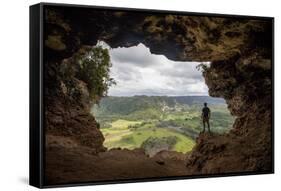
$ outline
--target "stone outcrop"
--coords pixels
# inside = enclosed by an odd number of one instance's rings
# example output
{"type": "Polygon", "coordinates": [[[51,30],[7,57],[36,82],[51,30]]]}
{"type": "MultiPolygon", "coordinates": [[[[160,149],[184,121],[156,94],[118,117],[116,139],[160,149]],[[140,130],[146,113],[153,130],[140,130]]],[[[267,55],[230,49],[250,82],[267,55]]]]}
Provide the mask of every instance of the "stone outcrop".
{"type": "Polygon", "coordinates": [[[137,12],[117,12],[87,9],[65,8],[53,7],[46,10],[46,18],[48,23],[45,29],[47,32],[45,39],[49,60],[53,54],[55,59],[68,57],[78,50],[80,45],[95,45],[98,40],[106,41],[112,48],[119,47],[128,47],[142,43],[149,47],[152,53],[165,55],[168,59],[187,61],[206,61],[227,60],[237,55],[244,55],[259,49],[269,56],[271,47],[272,29],[271,20],[262,19],[258,20],[245,18],[196,16],[177,16],[166,14],[160,14],[137,12]]]}
{"type": "Polygon", "coordinates": [[[272,168],[272,109],[272,84],[271,59],[257,50],[248,55],[242,56],[236,56],[227,60],[214,61],[209,68],[206,68],[203,74],[211,96],[220,97],[224,97],[232,115],[237,116],[232,130],[228,134],[219,136],[210,136],[200,135],[197,141],[197,144],[190,156],[187,165],[193,174],[204,173],[242,172],[244,171],[249,172],[255,171],[260,172],[270,172],[272,168]]]}
{"type": "MultiPolygon", "coordinates": [[[[127,47],[142,43],[149,47],[152,53],[164,55],[170,59],[180,61],[190,61],[211,62],[210,67],[204,69],[203,73],[211,96],[224,98],[232,114],[237,117],[231,132],[225,135],[200,135],[197,141],[197,145],[190,154],[186,160],[187,165],[186,174],[194,174],[251,171],[268,172],[272,171],[272,134],[272,106],[271,102],[272,96],[272,21],[268,19],[217,17],[195,16],[177,16],[166,14],[157,14],[138,12],[127,12],[97,11],[86,8],[78,9],[74,8],[48,7],[45,12],[46,23],[44,40],[45,44],[45,94],[46,116],[46,130],[47,136],[66,137],[77,144],[91,148],[94,154],[105,150],[102,144],[104,139],[94,118],[89,113],[88,107],[90,102],[85,85],[82,81],[76,78],[66,81],[61,70],[63,64],[85,45],[95,45],[99,39],[104,41],[112,47],[127,47]],[[71,83],[77,95],[74,100],[66,84],[71,83]]],[[[51,155],[57,154],[50,150],[51,155]]]]}
{"type": "Polygon", "coordinates": [[[91,148],[93,153],[97,153],[106,150],[103,146],[104,137],[103,136],[99,129],[99,125],[90,113],[90,107],[92,103],[86,83],[80,79],[75,74],[75,66],[78,64],[74,64],[75,60],[74,58],[79,54],[83,54],[87,48],[83,47],[72,57],[65,59],[60,62],[45,62],[45,73],[44,77],[45,89],[45,124],[47,147],[49,146],[50,137],[55,136],[58,143],[66,137],[77,144],[83,146],[87,146],[91,148]]]}

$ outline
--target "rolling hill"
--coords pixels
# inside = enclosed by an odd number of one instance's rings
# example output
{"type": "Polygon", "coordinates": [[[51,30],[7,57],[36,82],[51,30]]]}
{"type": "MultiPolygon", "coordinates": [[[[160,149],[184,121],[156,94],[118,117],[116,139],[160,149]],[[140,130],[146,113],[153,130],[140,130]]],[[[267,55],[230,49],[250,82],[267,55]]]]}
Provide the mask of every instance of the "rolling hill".
{"type": "Polygon", "coordinates": [[[92,113],[100,124],[101,130],[105,138],[104,145],[108,148],[125,148],[129,149],[144,148],[149,155],[154,154],[163,150],[172,150],[185,153],[191,150],[195,144],[195,139],[202,130],[201,111],[203,103],[207,101],[212,113],[212,117],[210,120],[212,132],[223,133],[229,131],[235,118],[231,116],[223,99],[206,96],[181,96],[177,97],[159,96],[134,96],[132,97],[104,97],[99,104],[92,107],[92,113]]]}

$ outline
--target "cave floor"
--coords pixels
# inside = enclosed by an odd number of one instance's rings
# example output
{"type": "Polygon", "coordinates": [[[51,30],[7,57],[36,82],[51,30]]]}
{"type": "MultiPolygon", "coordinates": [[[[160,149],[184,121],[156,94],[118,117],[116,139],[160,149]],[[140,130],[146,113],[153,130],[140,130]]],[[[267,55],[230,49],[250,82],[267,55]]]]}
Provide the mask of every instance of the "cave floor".
{"type": "Polygon", "coordinates": [[[163,152],[151,158],[145,155],[142,149],[130,150],[121,150],[115,149],[100,153],[97,155],[91,154],[91,150],[87,148],[76,148],[54,147],[48,147],[46,150],[46,167],[45,178],[47,185],[67,183],[90,182],[107,180],[111,180],[111,181],[131,179],[163,177],[182,176],[188,175],[185,161],[186,155],[175,152],[163,152]]]}

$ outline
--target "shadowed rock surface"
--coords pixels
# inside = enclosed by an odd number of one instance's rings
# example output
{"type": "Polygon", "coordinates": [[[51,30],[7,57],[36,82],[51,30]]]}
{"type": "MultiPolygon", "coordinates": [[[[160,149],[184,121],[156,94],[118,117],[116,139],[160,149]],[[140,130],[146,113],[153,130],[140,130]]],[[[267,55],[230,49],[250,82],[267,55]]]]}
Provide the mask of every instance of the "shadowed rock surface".
{"type": "Polygon", "coordinates": [[[46,147],[46,180],[47,184],[91,181],[110,179],[110,180],[198,174],[206,174],[232,172],[247,172],[251,171],[272,172],[271,134],[272,130],[271,96],[272,86],[271,60],[272,46],[272,23],[270,19],[255,20],[255,19],[196,16],[178,16],[137,12],[125,12],[97,11],[86,8],[77,9],[73,8],[49,7],[45,13],[46,19],[44,40],[45,44],[44,58],[45,62],[45,83],[46,147]],[[89,112],[90,100],[87,85],[79,78],[65,79],[61,71],[62,66],[71,67],[71,57],[86,45],[95,45],[98,40],[103,40],[112,47],[127,47],[143,43],[155,54],[162,54],[170,59],[180,61],[211,61],[211,67],[205,69],[203,73],[211,96],[225,98],[231,113],[237,117],[232,131],[224,135],[200,135],[197,140],[197,144],[190,154],[172,159],[169,152],[149,158],[140,150],[136,151],[120,150],[106,151],[102,144],[104,139],[93,116],[89,112]]]}
{"type": "MultiPolygon", "coordinates": [[[[121,180],[141,178],[172,177],[170,176],[182,176],[186,175],[185,161],[181,159],[173,158],[172,157],[163,159],[155,158],[150,158],[144,154],[144,151],[140,149],[132,150],[121,150],[115,149],[105,152],[101,152],[98,154],[93,154],[91,149],[86,147],[67,148],[55,146],[57,147],[49,147],[47,153],[46,164],[48,167],[46,170],[47,178],[47,182],[51,184],[54,183],[80,182],[110,180],[121,180]]],[[[179,155],[183,157],[186,155],[175,153],[179,155]]]]}

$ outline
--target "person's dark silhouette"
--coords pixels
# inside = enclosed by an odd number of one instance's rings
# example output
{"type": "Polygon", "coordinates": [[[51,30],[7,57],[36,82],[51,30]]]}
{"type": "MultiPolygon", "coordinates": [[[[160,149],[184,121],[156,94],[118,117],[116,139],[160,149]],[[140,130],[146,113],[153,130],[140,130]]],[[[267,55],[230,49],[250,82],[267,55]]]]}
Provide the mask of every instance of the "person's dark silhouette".
{"type": "Polygon", "coordinates": [[[205,125],[207,122],[208,131],[210,134],[210,125],[209,120],[211,116],[211,112],[209,108],[207,107],[207,103],[204,103],[204,108],[202,110],[202,115],[201,115],[203,123],[203,132],[205,132],[205,125]]]}

